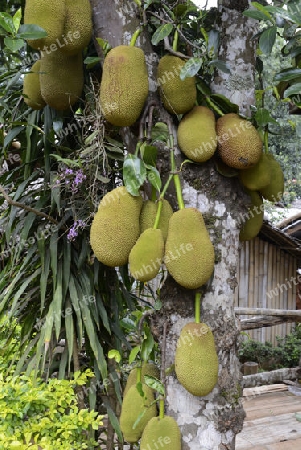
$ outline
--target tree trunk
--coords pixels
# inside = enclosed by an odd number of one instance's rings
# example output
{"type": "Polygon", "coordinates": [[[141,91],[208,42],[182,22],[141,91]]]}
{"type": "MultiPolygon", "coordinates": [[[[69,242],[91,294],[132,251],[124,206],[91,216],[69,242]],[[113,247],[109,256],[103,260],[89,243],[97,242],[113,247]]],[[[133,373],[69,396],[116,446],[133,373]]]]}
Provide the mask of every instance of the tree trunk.
{"type": "MultiPolygon", "coordinates": [[[[237,355],[237,344],[240,331],[234,312],[234,292],[237,285],[236,275],[238,263],[240,214],[245,213],[246,198],[237,180],[224,177],[216,171],[213,160],[211,160],[202,165],[192,164],[184,165],[181,173],[184,202],[187,207],[192,206],[198,208],[203,214],[206,225],[215,248],[216,261],[213,282],[203,290],[202,313],[202,321],[207,323],[213,330],[219,358],[219,381],[213,391],[206,397],[196,397],[188,393],[178,382],[174,373],[170,374],[166,380],[166,413],[176,418],[182,433],[182,450],[224,450],[235,449],[235,437],[242,429],[244,412],[241,400],[242,392],[242,375],[237,355]]],[[[242,16],[242,10],[248,7],[248,1],[228,1],[219,1],[221,44],[220,58],[228,61],[232,71],[230,76],[222,73],[217,74],[213,88],[218,93],[222,93],[241,107],[241,112],[248,115],[250,104],[254,103],[254,48],[250,40],[254,30],[249,21],[242,16]]],[[[182,288],[169,276],[161,292],[163,307],[157,317],[155,325],[161,345],[166,344],[165,353],[166,367],[173,366],[176,343],[182,328],[187,322],[194,321],[194,292],[182,288]],[[167,331],[166,340],[162,340],[164,325],[167,331]]],[[[140,22],[134,2],[122,0],[91,0],[93,12],[96,36],[108,40],[112,46],[128,43],[140,22]]],[[[158,58],[152,50],[147,34],[143,34],[136,45],[143,47],[146,53],[152,79],[158,58]]],[[[163,154],[160,163],[163,170],[170,171],[163,154]]],[[[178,167],[184,158],[178,151],[177,159],[178,167]]],[[[170,191],[168,199],[175,207],[175,199],[170,191]]],[[[151,84],[152,95],[154,95],[155,84],[151,84]]]]}

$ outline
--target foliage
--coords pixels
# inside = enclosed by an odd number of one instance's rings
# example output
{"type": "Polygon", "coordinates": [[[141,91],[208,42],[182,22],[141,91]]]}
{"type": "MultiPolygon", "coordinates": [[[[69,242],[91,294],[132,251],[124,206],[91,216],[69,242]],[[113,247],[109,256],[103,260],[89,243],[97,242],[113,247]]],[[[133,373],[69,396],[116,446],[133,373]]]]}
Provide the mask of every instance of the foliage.
{"type": "Polygon", "coordinates": [[[84,374],[74,373],[74,380],[62,380],[52,379],[47,383],[40,379],[32,376],[9,376],[5,378],[0,374],[0,396],[1,400],[0,423],[0,449],[17,449],[22,450],[31,449],[36,450],[41,447],[46,450],[69,450],[95,447],[96,443],[93,437],[93,430],[97,430],[102,424],[102,418],[97,412],[86,409],[79,410],[75,390],[76,386],[84,386],[93,374],[87,370],[84,374]]]}
{"type": "Polygon", "coordinates": [[[13,368],[11,365],[12,360],[20,357],[19,342],[20,344],[21,329],[20,325],[15,323],[12,325],[8,320],[6,316],[3,316],[0,320],[0,373],[6,376],[12,372],[13,368]],[[13,327],[14,332],[12,335],[10,331],[13,327]]]}

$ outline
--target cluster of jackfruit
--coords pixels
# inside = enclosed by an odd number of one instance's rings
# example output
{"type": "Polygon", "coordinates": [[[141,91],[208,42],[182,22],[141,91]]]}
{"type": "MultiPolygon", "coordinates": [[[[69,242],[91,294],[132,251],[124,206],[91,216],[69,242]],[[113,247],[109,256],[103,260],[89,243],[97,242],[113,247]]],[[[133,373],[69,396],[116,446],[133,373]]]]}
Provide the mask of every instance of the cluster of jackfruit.
{"type": "Polygon", "coordinates": [[[81,95],[84,83],[82,51],[88,44],[92,35],[92,25],[91,8],[89,0],[55,0],[50,2],[45,0],[26,0],[24,15],[24,24],[36,24],[41,27],[47,32],[47,36],[39,39],[28,40],[28,45],[41,52],[41,59],[32,65],[31,71],[24,76],[23,94],[25,102],[34,109],[40,110],[47,104],[57,110],[67,110],[78,101],[81,95]]]}

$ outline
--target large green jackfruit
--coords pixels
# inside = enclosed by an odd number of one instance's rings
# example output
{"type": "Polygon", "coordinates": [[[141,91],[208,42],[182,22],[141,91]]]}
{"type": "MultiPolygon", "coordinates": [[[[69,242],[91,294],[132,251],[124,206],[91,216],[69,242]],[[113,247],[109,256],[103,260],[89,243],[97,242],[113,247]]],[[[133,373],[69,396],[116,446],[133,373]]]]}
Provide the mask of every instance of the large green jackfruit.
{"type": "MultiPolygon", "coordinates": [[[[144,377],[145,375],[154,377],[155,378],[160,379],[160,371],[158,367],[153,363],[148,362],[144,362],[142,365],[141,370],[141,382],[144,383],[144,377]]],[[[123,395],[124,397],[132,385],[136,385],[137,381],[137,368],[135,367],[130,371],[124,390],[123,395]]]]}
{"type": "MultiPolygon", "coordinates": [[[[155,221],[158,208],[159,202],[155,202],[150,200],[146,200],[143,204],[140,216],[140,232],[143,233],[146,229],[151,228],[154,226],[155,221]]],[[[161,200],[162,202],[162,206],[158,228],[162,231],[163,235],[164,241],[166,241],[168,229],[169,221],[173,213],[173,210],[169,202],[165,199],[161,200]]]]}
{"type": "Polygon", "coordinates": [[[24,100],[27,105],[33,109],[37,110],[41,110],[46,104],[44,100],[41,95],[40,80],[40,59],[33,64],[31,71],[24,76],[23,91],[24,100]]]}
{"type": "Polygon", "coordinates": [[[48,105],[57,110],[67,110],[79,100],[82,93],[84,80],[82,55],[69,56],[65,54],[60,50],[56,51],[43,56],[41,60],[41,71],[40,75],[41,93],[43,98],[48,105]]]}
{"type": "Polygon", "coordinates": [[[90,42],[92,34],[92,14],[90,2],[89,0],[65,0],[66,6],[66,15],[64,27],[64,38],[62,47],[62,51],[70,55],[75,55],[85,48],[90,42]]]}
{"type": "Polygon", "coordinates": [[[259,134],[255,127],[248,121],[240,117],[234,113],[230,113],[218,118],[217,123],[218,151],[224,163],[231,167],[238,169],[246,169],[257,164],[262,154],[262,150],[263,144],[259,134]]]}
{"type": "Polygon", "coordinates": [[[250,190],[257,191],[265,187],[270,183],[271,179],[271,172],[269,158],[267,154],[263,153],[260,159],[257,164],[252,167],[248,169],[241,170],[239,173],[239,180],[246,188],[250,190]]]}
{"type": "Polygon", "coordinates": [[[196,396],[207,396],[213,389],[218,380],[218,358],[215,347],[214,338],[211,329],[204,323],[188,323],[182,329],[177,344],[175,356],[175,370],[178,380],[187,391],[196,396]]]}
{"type": "Polygon", "coordinates": [[[249,191],[249,196],[250,194],[252,204],[248,210],[246,214],[245,221],[240,230],[239,239],[241,241],[246,241],[255,238],[258,234],[261,228],[263,223],[264,211],[262,197],[258,192],[254,191],[249,191]]]}
{"type": "Polygon", "coordinates": [[[197,289],[208,281],[212,274],[214,269],[214,248],[212,244],[202,216],[201,212],[195,208],[185,208],[174,213],[169,222],[168,236],[166,241],[164,261],[168,271],[173,278],[182,286],[188,289],[197,289]]]}
{"type": "Polygon", "coordinates": [[[134,124],[140,115],[148,95],[148,75],[144,52],[139,48],[131,46],[120,45],[110,50],[104,61],[103,70],[100,88],[100,105],[105,118],[112,124],[118,126],[130,126],[134,124]]]}
{"type": "Polygon", "coordinates": [[[130,443],[134,443],[139,440],[145,427],[149,420],[157,415],[157,409],[153,390],[144,384],[142,386],[144,396],[141,396],[135,384],[130,388],[124,397],[121,410],[120,421],[120,427],[125,440],[130,443]],[[133,427],[139,416],[139,415],[145,412],[134,429],[133,427]]]}
{"type": "Polygon", "coordinates": [[[140,234],[139,217],[143,201],[141,196],[133,196],[126,191],[126,187],[122,186],[114,189],[105,195],[101,201],[92,223],[90,233],[90,243],[97,259],[101,262],[111,267],[120,266],[126,264],[131,250],[140,234]]]}
{"type": "Polygon", "coordinates": [[[263,188],[259,189],[260,193],[262,194],[263,198],[272,202],[276,202],[282,199],[284,188],[284,175],[281,167],[277,160],[276,160],[272,154],[266,154],[269,163],[271,174],[271,179],[269,184],[263,188]]]}
{"type": "Polygon", "coordinates": [[[59,0],[26,0],[24,14],[24,24],[34,24],[40,26],[47,32],[47,36],[43,38],[27,41],[29,45],[35,49],[48,52],[49,50],[54,52],[57,50],[57,46],[62,45],[58,43],[62,37],[64,29],[64,25],[66,12],[66,6],[65,1],[59,0]],[[55,46],[54,50],[47,48],[52,45],[55,46]]]}
{"type": "Polygon", "coordinates": [[[157,70],[157,83],[159,87],[159,92],[166,110],[173,114],[183,114],[192,109],[196,101],[197,94],[195,77],[188,77],[181,81],[180,74],[181,70],[185,64],[185,61],[176,56],[170,55],[165,55],[160,59],[157,70]]]}
{"type": "Polygon", "coordinates": [[[165,450],[181,450],[181,433],[179,428],[175,419],[169,416],[164,416],[164,418],[155,417],[150,420],[146,426],[143,432],[140,443],[140,450],[151,450],[155,448],[165,450]]]}
{"type": "Polygon", "coordinates": [[[155,278],[159,271],[161,266],[164,254],[164,241],[162,231],[159,229],[149,228],[142,233],[131,250],[129,257],[129,269],[132,276],[137,280],[144,282],[150,281],[151,279],[155,278]]]}
{"type": "Polygon", "coordinates": [[[217,140],[215,124],[215,117],[212,111],[208,108],[204,106],[195,106],[192,110],[185,115],[180,122],[177,133],[179,147],[184,154],[191,160],[199,163],[207,161],[208,159],[212,157],[217,147],[217,140]]]}

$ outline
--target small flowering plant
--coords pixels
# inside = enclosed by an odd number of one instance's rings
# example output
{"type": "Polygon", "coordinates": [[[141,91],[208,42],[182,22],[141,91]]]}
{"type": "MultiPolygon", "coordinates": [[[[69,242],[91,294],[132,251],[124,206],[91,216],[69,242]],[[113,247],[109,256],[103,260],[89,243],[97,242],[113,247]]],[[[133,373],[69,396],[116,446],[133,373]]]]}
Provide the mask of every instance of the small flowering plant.
{"type": "Polygon", "coordinates": [[[56,179],[56,185],[64,186],[74,194],[77,193],[80,187],[86,178],[86,176],[81,168],[79,169],[74,169],[67,167],[65,167],[60,169],[58,175],[56,179]]]}

